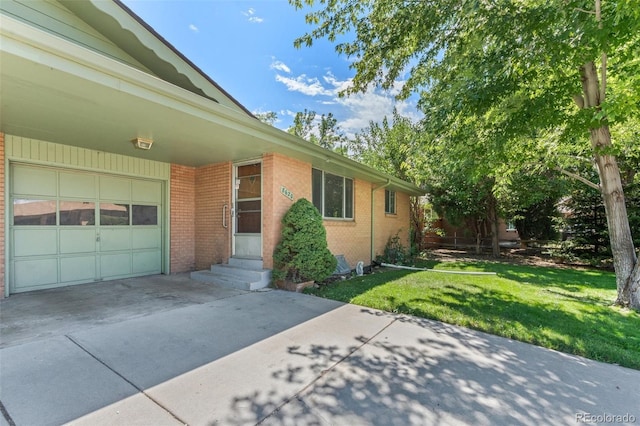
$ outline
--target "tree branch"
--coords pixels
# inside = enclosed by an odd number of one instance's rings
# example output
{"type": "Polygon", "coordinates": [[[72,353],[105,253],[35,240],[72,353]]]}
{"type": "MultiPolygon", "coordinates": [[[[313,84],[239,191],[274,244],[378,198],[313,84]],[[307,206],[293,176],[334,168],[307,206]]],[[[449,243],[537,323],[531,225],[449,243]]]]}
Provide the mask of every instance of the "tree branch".
{"type": "Polygon", "coordinates": [[[577,174],[563,169],[559,167],[555,167],[554,169],[568,176],[581,182],[590,187],[599,191],[601,191],[600,185],[596,184],[581,176],[577,174]]]}

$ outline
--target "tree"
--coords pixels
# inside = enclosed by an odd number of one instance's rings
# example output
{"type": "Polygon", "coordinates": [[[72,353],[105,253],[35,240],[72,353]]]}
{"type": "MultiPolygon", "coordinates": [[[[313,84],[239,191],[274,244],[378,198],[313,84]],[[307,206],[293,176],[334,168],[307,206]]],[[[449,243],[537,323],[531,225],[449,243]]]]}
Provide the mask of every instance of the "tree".
{"type": "Polygon", "coordinates": [[[278,120],[277,113],[272,111],[267,111],[269,112],[262,112],[254,113],[255,117],[262,122],[273,126],[276,121],[278,120]]]}
{"type": "Polygon", "coordinates": [[[421,157],[419,150],[420,133],[419,127],[408,118],[400,115],[394,107],[391,123],[386,115],[380,124],[370,120],[369,127],[361,130],[350,143],[350,156],[360,162],[381,171],[392,175],[404,180],[419,184],[419,175],[418,165],[421,157]]]}
{"type": "MultiPolygon", "coordinates": [[[[499,0],[489,2],[448,0],[431,1],[367,0],[320,1],[323,6],[307,13],[306,20],[315,28],[295,41],[296,46],[311,45],[314,39],[325,37],[335,42],[340,35],[349,34],[353,39],[338,43],[336,50],[352,59],[356,74],[346,94],[366,90],[372,82],[389,90],[399,76],[409,73],[399,96],[406,97],[415,92],[421,93],[420,105],[432,129],[444,131],[453,126],[475,122],[484,144],[497,146],[497,152],[505,152],[507,145],[514,145],[526,140],[540,140],[558,131],[557,142],[571,148],[588,141],[589,153],[597,165],[599,182],[596,186],[602,196],[605,208],[618,290],[617,303],[640,309],[640,266],[633,243],[622,183],[616,156],[621,140],[612,138],[611,127],[640,114],[640,74],[637,67],[640,48],[640,8],[637,0],[602,1],[598,0],[523,0],[518,2],[499,0]]],[[[521,161],[540,162],[540,151],[529,152],[521,161]]],[[[313,0],[289,0],[298,8],[315,4],[313,0]]]]}
{"type": "Polygon", "coordinates": [[[345,155],[344,146],[346,139],[335,118],[332,113],[322,114],[318,119],[316,112],[305,109],[304,112],[300,112],[296,113],[292,126],[287,131],[310,142],[327,149],[334,150],[345,155]]]}

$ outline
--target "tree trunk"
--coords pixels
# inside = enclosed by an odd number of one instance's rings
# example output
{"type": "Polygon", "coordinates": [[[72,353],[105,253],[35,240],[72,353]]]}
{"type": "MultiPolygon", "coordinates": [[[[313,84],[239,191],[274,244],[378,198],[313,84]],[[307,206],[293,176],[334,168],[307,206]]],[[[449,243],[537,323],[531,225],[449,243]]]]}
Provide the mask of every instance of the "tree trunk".
{"type": "Polygon", "coordinates": [[[497,209],[497,201],[491,192],[489,196],[489,207],[488,216],[490,223],[491,233],[491,237],[492,253],[493,257],[500,257],[499,237],[498,224],[499,221],[497,209]]]}
{"type": "MultiPolygon", "coordinates": [[[[601,192],[604,203],[616,276],[617,289],[618,293],[616,303],[625,306],[640,310],[640,273],[630,228],[626,207],[624,193],[620,173],[615,156],[611,154],[612,146],[608,124],[602,119],[599,127],[591,129],[590,139],[599,175],[601,192]]],[[[594,62],[589,62],[580,68],[584,99],[584,108],[591,108],[600,109],[601,101],[597,71],[594,62]]]]}

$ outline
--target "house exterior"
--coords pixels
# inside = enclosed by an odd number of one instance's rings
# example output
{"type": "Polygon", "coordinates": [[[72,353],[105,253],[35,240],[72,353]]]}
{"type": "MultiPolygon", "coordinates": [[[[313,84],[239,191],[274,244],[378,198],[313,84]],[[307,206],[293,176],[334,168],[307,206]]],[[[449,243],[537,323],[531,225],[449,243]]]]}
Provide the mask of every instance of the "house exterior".
{"type": "Polygon", "coordinates": [[[419,188],[319,147],[261,122],[119,1],[46,0],[42,1],[4,0],[0,4],[0,100],[0,196],[4,207],[0,213],[0,298],[21,292],[136,276],[203,270],[239,259],[251,260],[267,271],[273,266],[272,255],[280,235],[280,219],[297,198],[311,199],[323,215],[330,250],[336,255],[344,255],[351,268],[359,261],[369,264],[381,252],[388,238],[399,232],[408,245],[409,197],[423,194],[419,188]]]}

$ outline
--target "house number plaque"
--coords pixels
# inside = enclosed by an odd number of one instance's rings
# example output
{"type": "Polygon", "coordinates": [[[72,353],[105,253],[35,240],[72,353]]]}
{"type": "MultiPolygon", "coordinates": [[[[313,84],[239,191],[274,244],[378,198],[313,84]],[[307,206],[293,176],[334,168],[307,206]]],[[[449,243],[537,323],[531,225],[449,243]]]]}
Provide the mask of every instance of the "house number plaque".
{"type": "Polygon", "coordinates": [[[283,195],[293,201],[294,197],[293,193],[283,186],[281,186],[280,191],[283,195]]]}

